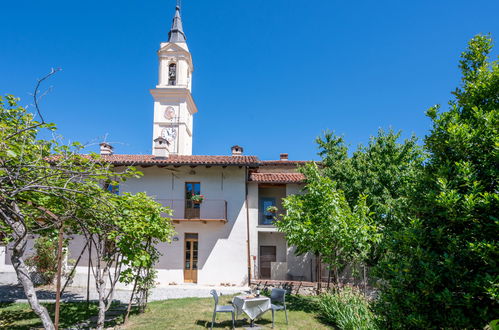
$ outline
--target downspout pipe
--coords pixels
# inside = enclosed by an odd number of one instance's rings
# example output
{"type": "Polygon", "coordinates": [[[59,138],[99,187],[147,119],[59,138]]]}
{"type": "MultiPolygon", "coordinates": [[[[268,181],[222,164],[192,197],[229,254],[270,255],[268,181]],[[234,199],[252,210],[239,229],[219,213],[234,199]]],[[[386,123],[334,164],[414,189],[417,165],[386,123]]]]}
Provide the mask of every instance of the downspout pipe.
{"type": "Polygon", "coordinates": [[[251,284],[251,270],[250,239],[250,219],[249,215],[248,194],[248,166],[246,166],[245,169],[245,202],[246,208],[247,236],[247,256],[248,286],[252,285],[251,284]]]}

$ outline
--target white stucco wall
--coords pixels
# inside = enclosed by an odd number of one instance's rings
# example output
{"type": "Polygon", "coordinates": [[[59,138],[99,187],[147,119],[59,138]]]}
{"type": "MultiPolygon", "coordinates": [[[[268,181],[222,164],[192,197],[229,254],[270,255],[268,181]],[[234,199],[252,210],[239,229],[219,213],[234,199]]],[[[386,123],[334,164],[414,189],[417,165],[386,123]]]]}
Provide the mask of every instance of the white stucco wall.
{"type": "MultiPolygon", "coordinates": [[[[228,223],[217,222],[203,223],[198,221],[188,222],[181,222],[175,225],[177,241],[160,244],[161,257],[157,265],[159,286],[166,286],[172,283],[183,284],[184,242],[185,233],[197,233],[199,242],[198,271],[198,283],[206,285],[219,285],[224,282],[244,286],[247,282],[247,244],[245,190],[245,169],[237,167],[210,167],[198,166],[194,168],[187,166],[175,168],[161,168],[155,167],[139,168],[144,174],[143,178],[130,180],[120,187],[121,192],[145,192],[158,199],[174,199],[183,200],[185,196],[185,182],[201,182],[201,192],[207,200],[226,200],[227,206],[228,223]]],[[[276,260],[279,270],[279,279],[289,279],[290,275],[310,281],[310,270],[312,257],[310,255],[296,256],[293,247],[288,246],[283,234],[272,228],[273,232],[263,232],[258,228],[259,214],[259,184],[248,182],[248,207],[250,234],[251,271],[253,278],[258,278],[259,250],[262,245],[276,246],[276,260]],[[282,270],[285,264],[288,270],[282,270]]],[[[80,261],[74,281],[76,286],[85,286],[87,282],[88,251],[86,251],[80,261]]],[[[75,259],[80,255],[85,243],[83,237],[73,237],[70,241],[70,258],[75,259]]],[[[5,248],[0,246],[0,272],[13,272],[8,253],[5,257],[5,248]]],[[[299,193],[300,185],[286,185],[286,194],[299,193]]],[[[274,191],[278,197],[282,197],[282,187],[274,191]]],[[[29,249],[33,245],[30,240],[29,249]]]]}
{"type": "Polygon", "coordinates": [[[284,234],[279,232],[260,232],[258,236],[259,240],[259,246],[276,246],[276,262],[287,262],[287,243],[284,237],[284,234]]]}
{"type": "Polygon", "coordinates": [[[258,278],[258,257],[259,253],[258,236],[258,219],[259,213],[258,206],[259,208],[258,193],[258,184],[253,182],[248,182],[248,201],[250,226],[250,245],[251,267],[252,278],[258,278]]]}
{"type": "Polygon", "coordinates": [[[303,255],[297,256],[295,253],[295,247],[288,247],[287,251],[288,269],[288,275],[289,279],[296,280],[311,281],[314,271],[313,266],[314,268],[313,259],[313,255],[309,253],[303,255]]]}
{"type": "Polygon", "coordinates": [[[154,167],[142,169],[144,176],[139,179],[129,181],[121,187],[121,191],[135,193],[144,191],[158,199],[184,199],[185,193],[185,182],[201,182],[201,192],[207,200],[226,200],[228,223],[215,222],[206,224],[198,221],[175,224],[178,240],[168,244],[162,244],[161,249],[163,255],[158,263],[159,275],[158,280],[163,283],[183,283],[184,241],[184,233],[197,233],[199,242],[198,283],[217,285],[221,283],[227,283],[242,285],[247,283],[246,211],[245,206],[245,169],[237,167],[214,167],[208,168],[201,166],[193,168],[187,166],[176,168],[160,168],[154,167]]]}

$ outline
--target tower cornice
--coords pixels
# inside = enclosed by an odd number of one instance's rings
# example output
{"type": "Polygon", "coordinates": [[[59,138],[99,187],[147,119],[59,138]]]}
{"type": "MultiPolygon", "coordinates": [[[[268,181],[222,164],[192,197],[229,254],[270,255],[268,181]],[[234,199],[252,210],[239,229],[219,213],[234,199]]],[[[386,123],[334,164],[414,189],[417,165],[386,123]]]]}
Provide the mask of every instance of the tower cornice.
{"type": "Polygon", "coordinates": [[[188,109],[190,114],[194,114],[198,112],[197,107],[191,93],[189,89],[184,87],[174,87],[170,86],[170,87],[151,89],[150,92],[153,97],[155,101],[168,100],[175,98],[181,99],[185,99],[187,103],[188,109]]]}

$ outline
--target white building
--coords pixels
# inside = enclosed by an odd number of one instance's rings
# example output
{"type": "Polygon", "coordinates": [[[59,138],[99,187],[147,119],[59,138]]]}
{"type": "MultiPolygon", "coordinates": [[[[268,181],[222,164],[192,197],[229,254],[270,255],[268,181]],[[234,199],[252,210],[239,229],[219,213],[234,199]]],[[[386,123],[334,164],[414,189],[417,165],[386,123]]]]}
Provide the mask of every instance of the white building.
{"type": "MultiPolygon", "coordinates": [[[[164,244],[159,248],[163,254],[157,266],[160,285],[185,283],[247,285],[250,279],[291,280],[310,281],[314,279],[315,263],[311,256],[296,256],[282,234],[278,232],[272,223],[273,215],[266,211],[268,206],[276,205],[282,213],[281,199],[287,195],[299,193],[303,175],[296,172],[296,168],[301,162],[288,160],[287,154],[281,154],[278,161],[261,161],[255,156],[243,155],[243,147],[233,146],[229,156],[212,156],[192,155],[193,135],[193,117],[198,111],[192,95],[193,63],[183,30],[179,7],[177,6],[168,41],[160,44],[158,85],[150,91],[154,100],[154,118],[151,142],[153,150],[152,155],[114,155],[111,147],[103,142],[100,153],[117,167],[134,165],[145,174],[142,178],[130,180],[120,187],[121,192],[145,192],[173,210],[176,234],[171,244],[164,244]],[[205,196],[202,203],[196,204],[191,199],[192,194],[201,194],[205,196]]],[[[76,282],[86,283],[87,258],[84,253],[77,270],[76,282]]],[[[9,251],[4,257],[0,252],[0,271],[11,271],[9,251]]],[[[71,243],[70,250],[74,258],[78,256],[83,245],[76,237],[71,243]]]]}

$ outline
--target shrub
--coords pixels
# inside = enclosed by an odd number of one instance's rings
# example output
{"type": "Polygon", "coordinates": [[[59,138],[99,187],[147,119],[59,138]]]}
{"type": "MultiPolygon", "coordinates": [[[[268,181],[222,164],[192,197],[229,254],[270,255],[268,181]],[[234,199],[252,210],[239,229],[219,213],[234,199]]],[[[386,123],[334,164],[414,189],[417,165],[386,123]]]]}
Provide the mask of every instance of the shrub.
{"type": "Polygon", "coordinates": [[[42,284],[52,284],[57,273],[57,254],[58,242],[56,238],[48,237],[40,237],[35,240],[34,248],[35,250],[35,254],[31,256],[26,260],[26,264],[31,267],[33,267],[36,273],[41,279],[42,284]]]}
{"type": "Polygon", "coordinates": [[[492,320],[497,319],[499,314],[499,221],[498,217],[499,203],[499,61],[488,61],[492,47],[492,41],[489,37],[477,36],[471,40],[461,59],[462,83],[453,93],[448,111],[440,112],[438,107],[431,107],[427,113],[433,124],[431,132],[425,139],[425,148],[430,156],[410,201],[413,215],[407,214],[408,219],[412,218],[410,227],[394,234],[388,245],[388,251],[376,266],[376,274],[382,279],[379,283],[380,295],[375,307],[377,313],[384,321],[383,328],[407,329],[481,329],[492,320]]]}
{"type": "Polygon", "coordinates": [[[321,316],[324,320],[338,328],[347,330],[366,329],[376,329],[374,313],[373,315],[368,301],[358,290],[348,287],[346,287],[336,292],[321,295],[319,301],[319,308],[321,316]]]}

